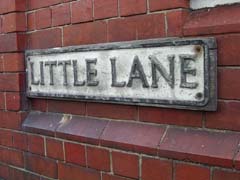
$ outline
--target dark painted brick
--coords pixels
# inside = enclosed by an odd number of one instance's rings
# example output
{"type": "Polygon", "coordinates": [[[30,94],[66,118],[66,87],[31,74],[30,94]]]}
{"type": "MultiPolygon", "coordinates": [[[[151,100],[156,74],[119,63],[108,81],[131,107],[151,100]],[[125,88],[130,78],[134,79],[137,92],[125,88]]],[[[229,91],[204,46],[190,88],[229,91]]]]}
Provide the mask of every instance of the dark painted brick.
{"type": "Polygon", "coordinates": [[[31,112],[26,119],[23,124],[23,126],[24,130],[30,132],[37,133],[54,136],[55,131],[58,126],[60,121],[61,121],[62,115],[58,114],[45,113],[35,112],[31,112]]]}
{"type": "Polygon", "coordinates": [[[227,167],[232,167],[233,163],[232,159],[233,159],[236,149],[238,145],[240,136],[234,133],[215,132],[211,132],[200,130],[194,130],[188,129],[186,130],[178,128],[170,128],[167,132],[165,137],[160,145],[159,154],[161,156],[183,160],[186,159],[197,162],[206,163],[212,165],[217,165],[227,167]]]}
{"type": "Polygon", "coordinates": [[[63,123],[59,127],[56,132],[57,137],[66,138],[72,140],[83,142],[91,143],[93,144],[97,144],[99,143],[99,139],[102,133],[108,122],[103,120],[91,118],[83,117],[72,117],[71,119],[67,120],[63,123]]]}
{"type": "Polygon", "coordinates": [[[116,122],[112,121],[107,125],[101,138],[101,144],[106,146],[120,148],[120,149],[124,149],[153,154],[156,154],[156,149],[164,132],[164,128],[149,125],[145,125],[134,123],[120,122],[116,122]]]}

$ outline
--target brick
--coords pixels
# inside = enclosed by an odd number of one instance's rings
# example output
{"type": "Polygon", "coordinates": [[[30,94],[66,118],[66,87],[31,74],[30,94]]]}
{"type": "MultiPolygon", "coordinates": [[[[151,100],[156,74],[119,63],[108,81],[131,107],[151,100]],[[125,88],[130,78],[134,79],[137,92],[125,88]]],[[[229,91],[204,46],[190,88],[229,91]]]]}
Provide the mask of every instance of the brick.
{"type": "Polygon", "coordinates": [[[234,160],[234,164],[235,166],[234,167],[239,170],[240,168],[240,153],[238,149],[238,152],[235,157],[234,160]]]}
{"type": "Polygon", "coordinates": [[[172,163],[171,161],[156,159],[151,158],[143,157],[142,162],[142,180],[157,180],[161,179],[168,180],[172,180],[172,171],[173,173],[172,163]]]}
{"type": "Polygon", "coordinates": [[[179,128],[169,128],[165,136],[160,145],[159,152],[159,157],[165,157],[177,159],[182,160],[188,159],[190,161],[198,162],[213,165],[217,165],[225,167],[232,167],[233,163],[232,159],[233,159],[239,140],[239,134],[220,132],[210,132],[202,130],[197,130],[187,129],[187,130],[179,128]]]}
{"type": "Polygon", "coordinates": [[[0,147],[0,160],[3,164],[4,163],[15,166],[20,167],[24,167],[24,162],[23,153],[19,151],[5,148],[0,147]]]}
{"type": "Polygon", "coordinates": [[[173,1],[165,0],[149,0],[149,5],[150,11],[164,10],[167,9],[184,8],[188,8],[189,6],[189,1],[187,0],[171,0],[173,1]]]}
{"type": "Polygon", "coordinates": [[[49,178],[40,177],[42,178],[39,180],[49,180],[49,178]]]}
{"type": "Polygon", "coordinates": [[[4,0],[0,1],[0,14],[7,13],[15,11],[25,11],[26,9],[26,0],[4,0]]]}
{"type": "Polygon", "coordinates": [[[110,41],[125,41],[137,39],[145,39],[154,38],[165,37],[166,34],[165,29],[165,20],[164,16],[166,16],[162,13],[157,13],[159,14],[142,15],[124,18],[118,19],[109,20],[108,35],[109,42],[110,41]]]}
{"type": "MultiPolygon", "coordinates": [[[[3,55],[0,55],[0,72],[4,72],[4,64],[3,66],[4,60],[3,59],[3,55]]],[[[0,22],[1,24],[1,20],[0,18],[0,22]]],[[[1,29],[1,25],[0,27],[1,29]]],[[[1,30],[0,32],[1,34],[1,30]]]]}
{"type": "Polygon", "coordinates": [[[165,18],[163,13],[161,13],[157,14],[143,15],[134,17],[134,18],[137,23],[137,38],[139,39],[143,39],[156,38],[165,37],[166,34],[165,29],[165,18]]]}
{"type": "Polygon", "coordinates": [[[82,24],[70,26],[64,28],[64,46],[76,45],[87,44],[91,44],[107,42],[107,26],[106,22],[102,21],[98,21],[96,22],[84,23],[82,24]]]}
{"type": "Polygon", "coordinates": [[[215,112],[207,112],[206,117],[206,127],[211,128],[223,129],[236,130],[240,130],[240,124],[239,120],[240,112],[240,103],[236,101],[222,101],[218,102],[218,110],[215,112]]]}
{"type": "Polygon", "coordinates": [[[0,72],[16,72],[23,71],[25,70],[24,65],[24,55],[21,53],[2,53],[0,56],[0,72]]]}
{"type": "Polygon", "coordinates": [[[27,27],[28,31],[32,31],[36,29],[36,21],[35,12],[31,12],[33,13],[28,13],[27,16],[27,27]]]}
{"type": "Polygon", "coordinates": [[[55,136],[55,131],[59,125],[62,118],[62,115],[60,114],[42,113],[38,112],[32,112],[30,113],[29,113],[24,122],[22,126],[24,130],[25,131],[33,133],[45,135],[50,136],[55,136]]]}
{"type": "Polygon", "coordinates": [[[45,146],[44,145],[44,140],[41,136],[29,135],[28,136],[28,151],[35,154],[44,155],[45,151],[44,153],[45,146]]]}
{"type": "Polygon", "coordinates": [[[221,65],[230,65],[228,66],[240,65],[240,63],[238,59],[240,58],[240,54],[238,52],[238,48],[240,45],[240,35],[238,34],[235,34],[231,35],[227,35],[217,36],[218,52],[218,64],[221,65]]]}
{"type": "Polygon", "coordinates": [[[12,13],[2,16],[2,31],[3,33],[16,32],[22,32],[26,31],[26,18],[25,13],[12,13]]]}
{"type": "Polygon", "coordinates": [[[21,125],[24,118],[24,115],[22,115],[26,113],[19,112],[21,113],[17,112],[4,111],[0,111],[0,127],[2,128],[6,128],[10,129],[19,130],[21,129],[21,125]]]}
{"type": "Polygon", "coordinates": [[[58,176],[59,180],[70,180],[79,179],[80,176],[82,178],[80,179],[89,180],[100,180],[100,173],[96,171],[89,169],[84,168],[71,165],[67,164],[59,163],[58,166],[58,176]]]}
{"type": "Polygon", "coordinates": [[[26,35],[22,34],[10,33],[11,34],[6,34],[0,35],[0,43],[1,41],[0,48],[0,52],[12,52],[21,51],[25,50],[26,46],[26,35]]]}
{"type": "Polygon", "coordinates": [[[6,163],[9,162],[9,150],[5,149],[7,148],[1,147],[0,148],[0,153],[1,157],[0,155],[0,160],[2,163],[6,163]]]}
{"type": "Polygon", "coordinates": [[[140,121],[156,123],[163,124],[181,125],[188,126],[195,126],[200,127],[202,124],[202,112],[191,111],[183,110],[168,109],[164,108],[144,107],[140,107],[139,110],[139,119],[140,121]]]}
{"type": "Polygon", "coordinates": [[[56,112],[68,114],[85,115],[86,107],[85,108],[85,103],[81,102],[64,101],[50,100],[48,100],[48,111],[51,112],[56,112]]]}
{"type": "Polygon", "coordinates": [[[26,172],[12,168],[9,168],[9,179],[25,180],[40,180],[40,177],[26,172]]]}
{"type": "Polygon", "coordinates": [[[191,179],[198,180],[210,180],[210,170],[209,168],[193,165],[177,163],[175,166],[175,180],[193,180],[191,179]]]}
{"type": "Polygon", "coordinates": [[[27,42],[28,44],[27,39],[28,41],[27,36],[26,34],[22,34],[18,33],[17,35],[17,39],[15,40],[17,40],[17,44],[18,50],[16,51],[25,51],[27,47],[27,42]]]}
{"type": "Polygon", "coordinates": [[[36,28],[38,29],[42,29],[46,28],[51,27],[51,9],[49,8],[45,8],[47,9],[42,9],[35,12],[36,24],[36,28]]]}
{"type": "Polygon", "coordinates": [[[48,177],[57,179],[58,175],[57,170],[57,163],[55,161],[48,158],[35,155],[29,153],[25,155],[26,165],[26,169],[28,170],[48,177]]]}
{"type": "Polygon", "coordinates": [[[126,16],[139,14],[146,13],[147,9],[147,4],[146,0],[133,0],[135,1],[127,0],[121,0],[119,1],[120,11],[120,16],[126,16]]]}
{"type": "Polygon", "coordinates": [[[92,0],[80,0],[82,1],[77,1],[72,3],[72,23],[85,22],[94,20],[93,19],[93,7],[92,0]]]}
{"type": "Polygon", "coordinates": [[[47,100],[45,99],[31,99],[31,109],[37,111],[46,112],[47,111],[47,107],[48,105],[47,104],[47,100]]]}
{"type": "Polygon", "coordinates": [[[70,23],[71,22],[70,5],[68,4],[62,4],[64,5],[54,6],[52,9],[52,25],[55,26],[65,25],[70,23]]]}
{"type": "Polygon", "coordinates": [[[9,52],[18,50],[19,46],[18,48],[17,38],[17,34],[13,33],[9,34],[6,34],[0,35],[0,41],[2,42],[0,46],[0,52],[6,52],[10,51],[9,52]]]}
{"type": "Polygon", "coordinates": [[[222,68],[218,70],[218,86],[219,98],[228,99],[240,99],[240,93],[239,95],[240,85],[240,79],[235,77],[238,77],[240,74],[240,69],[228,68],[222,68]]]}
{"type": "Polygon", "coordinates": [[[21,151],[13,150],[6,150],[8,151],[7,156],[8,161],[6,161],[6,163],[11,165],[23,168],[24,166],[24,160],[23,153],[21,151]]]}
{"type": "Polygon", "coordinates": [[[117,0],[94,0],[94,19],[101,19],[114,17],[118,15],[118,4],[117,0]]]}
{"type": "Polygon", "coordinates": [[[63,1],[61,0],[46,0],[42,1],[36,0],[29,0],[29,8],[30,10],[37,9],[44,7],[46,7],[61,3],[63,1]]]}
{"type": "Polygon", "coordinates": [[[118,152],[114,152],[116,151],[112,152],[112,156],[113,170],[114,174],[128,177],[133,178],[139,178],[139,157],[135,155],[118,152]]]}
{"type": "Polygon", "coordinates": [[[102,180],[133,180],[131,179],[122,177],[113,175],[103,174],[103,176],[102,180]]]}
{"type": "Polygon", "coordinates": [[[19,111],[21,108],[21,97],[19,93],[13,93],[9,92],[7,93],[6,94],[6,109],[8,110],[19,111]]]}
{"type": "Polygon", "coordinates": [[[28,150],[28,143],[27,134],[20,133],[16,132],[12,132],[13,140],[13,146],[14,148],[26,151],[28,150]]]}
{"type": "Polygon", "coordinates": [[[0,34],[2,34],[2,16],[0,16],[0,25],[1,23],[0,28],[0,34]]]}
{"type": "Polygon", "coordinates": [[[61,141],[53,139],[47,138],[46,141],[46,149],[47,157],[55,159],[64,160],[63,144],[61,141]]]}
{"type": "Polygon", "coordinates": [[[7,73],[5,74],[0,74],[0,90],[5,91],[19,91],[23,90],[25,84],[21,81],[25,80],[22,78],[24,78],[21,74],[17,73],[7,73]]]}
{"type": "Polygon", "coordinates": [[[226,180],[228,179],[231,180],[229,179],[234,180],[239,180],[240,178],[240,173],[236,172],[226,171],[215,169],[213,173],[213,180],[226,180]]]}
{"type": "Polygon", "coordinates": [[[18,169],[9,168],[9,178],[12,179],[18,179],[19,180],[24,179],[24,172],[22,171],[16,170],[18,169]]]}
{"type": "Polygon", "coordinates": [[[110,171],[110,154],[108,150],[97,148],[91,147],[87,147],[87,163],[88,167],[103,171],[110,171]]]}
{"type": "Polygon", "coordinates": [[[5,93],[1,92],[0,93],[0,109],[5,109],[5,93]]]}
{"type": "Polygon", "coordinates": [[[87,103],[87,114],[88,116],[99,117],[115,119],[134,120],[136,120],[137,116],[137,109],[135,106],[119,105],[110,104],[94,103],[87,103]]]}
{"type": "Polygon", "coordinates": [[[197,11],[192,12],[184,26],[184,35],[196,35],[215,34],[226,33],[239,32],[240,25],[240,21],[238,17],[240,13],[240,7],[238,6],[221,6],[223,7],[218,7],[216,8],[197,11]]]}
{"type": "Polygon", "coordinates": [[[3,67],[4,67],[3,70],[5,72],[16,72],[23,71],[21,72],[25,71],[24,58],[24,54],[20,53],[5,53],[7,54],[2,54],[0,57],[1,61],[2,59],[3,67]]]}
{"type": "Polygon", "coordinates": [[[73,116],[71,119],[68,119],[68,123],[66,123],[58,128],[56,131],[56,136],[58,137],[67,139],[72,140],[83,143],[83,142],[91,144],[95,144],[98,145],[99,143],[100,137],[102,134],[102,133],[108,122],[108,121],[103,120],[94,118],[82,117],[73,116]]]}
{"type": "Polygon", "coordinates": [[[155,154],[156,156],[157,147],[163,134],[165,130],[164,128],[155,126],[139,124],[138,123],[118,122],[110,121],[104,131],[101,137],[101,144],[105,146],[111,147],[128,150],[150,154],[155,154]]]}
{"type": "Polygon", "coordinates": [[[66,163],[67,162],[72,163],[83,166],[86,166],[86,160],[85,151],[85,147],[82,145],[70,143],[65,142],[64,144],[65,148],[66,163]]]}
{"type": "Polygon", "coordinates": [[[119,41],[125,41],[136,40],[137,36],[136,31],[137,26],[135,21],[131,18],[119,18],[117,19],[113,19],[108,21],[108,39],[110,42],[119,41]]]}
{"type": "Polygon", "coordinates": [[[0,137],[1,137],[0,141],[0,145],[10,147],[13,145],[12,138],[13,140],[12,132],[10,131],[4,130],[0,130],[0,137]]]}
{"type": "Polygon", "coordinates": [[[57,28],[53,29],[45,30],[34,32],[29,34],[29,48],[32,49],[42,49],[46,48],[61,47],[62,43],[61,29],[57,28]]]}
{"type": "Polygon", "coordinates": [[[0,163],[0,177],[5,179],[9,179],[9,167],[4,165],[1,165],[0,163]]]}
{"type": "Polygon", "coordinates": [[[180,10],[176,11],[173,11],[167,12],[166,16],[167,20],[167,36],[173,36],[182,37],[183,35],[183,26],[187,17],[188,13],[188,11],[184,10],[180,10]],[[177,21],[175,20],[178,19],[177,21]]]}

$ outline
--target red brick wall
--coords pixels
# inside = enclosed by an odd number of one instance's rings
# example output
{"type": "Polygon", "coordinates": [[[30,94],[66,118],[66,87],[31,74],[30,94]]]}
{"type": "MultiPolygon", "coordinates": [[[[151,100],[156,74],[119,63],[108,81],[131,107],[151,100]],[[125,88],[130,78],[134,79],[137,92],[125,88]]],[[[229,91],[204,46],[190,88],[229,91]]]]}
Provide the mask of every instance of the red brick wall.
{"type": "MultiPolygon", "coordinates": [[[[9,180],[45,180],[49,179],[70,180],[131,180],[135,179],[150,180],[240,180],[240,155],[239,151],[240,111],[240,60],[240,5],[235,5],[218,7],[207,10],[190,11],[189,0],[66,0],[0,0],[0,179],[9,180]],[[168,37],[216,37],[218,46],[218,112],[206,112],[107,104],[83,102],[29,99],[25,95],[25,79],[24,50],[29,49],[38,49],[76,45],[168,37]],[[77,126],[80,130],[73,131],[76,122],[69,131],[46,129],[45,125],[41,130],[32,128],[23,129],[22,124],[28,113],[33,111],[48,112],[75,115],[81,117],[89,118],[88,122],[83,121],[77,126]],[[102,128],[102,134],[94,134],[93,129],[102,128]],[[103,123],[101,119],[96,120],[91,117],[100,118],[107,118],[103,123]]],[[[44,117],[40,122],[45,122],[44,117]]]]}

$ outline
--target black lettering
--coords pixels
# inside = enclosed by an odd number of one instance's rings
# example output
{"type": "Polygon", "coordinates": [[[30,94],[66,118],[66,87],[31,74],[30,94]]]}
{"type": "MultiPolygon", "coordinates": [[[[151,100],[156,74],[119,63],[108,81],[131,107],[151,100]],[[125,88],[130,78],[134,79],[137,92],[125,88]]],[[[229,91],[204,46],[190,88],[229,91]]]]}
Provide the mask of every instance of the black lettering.
{"type": "Polygon", "coordinates": [[[127,85],[128,87],[132,87],[133,81],[135,79],[140,79],[142,82],[142,84],[144,88],[148,88],[149,86],[148,82],[141,63],[140,64],[139,57],[137,56],[135,56],[134,59],[131,69],[131,70],[128,83],[127,85]]]}
{"type": "Polygon", "coordinates": [[[53,67],[57,65],[57,61],[46,61],[45,64],[45,66],[49,66],[49,70],[50,80],[50,85],[54,85],[54,80],[53,67]]]}
{"type": "Polygon", "coordinates": [[[41,60],[40,63],[40,83],[41,85],[45,85],[44,74],[43,62],[41,60]]]}
{"type": "Polygon", "coordinates": [[[34,85],[39,85],[40,81],[39,80],[35,80],[34,75],[34,62],[30,62],[31,74],[31,84],[34,85]]]}
{"type": "Polygon", "coordinates": [[[79,81],[78,78],[78,71],[77,64],[77,60],[73,60],[72,63],[73,61],[73,67],[74,81],[74,86],[84,86],[85,85],[85,81],[79,81]]]}
{"type": "Polygon", "coordinates": [[[67,65],[71,65],[71,61],[69,60],[65,60],[67,61],[60,61],[59,60],[58,65],[62,65],[63,67],[63,84],[64,86],[68,86],[67,73],[67,65]]]}
{"type": "Polygon", "coordinates": [[[174,63],[175,57],[174,55],[168,56],[169,66],[169,71],[170,73],[168,74],[166,69],[165,68],[158,60],[155,56],[151,55],[149,57],[150,61],[151,59],[152,71],[152,83],[151,87],[154,88],[158,88],[158,82],[159,78],[157,78],[157,71],[159,72],[169,85],[172,89],[174,89],[175,79],[175,68],[174,63]]]}
{"type": "Polygon", "coordinates": [[[196,60],[194,55],[181,55],[179,56],[181,63],[181,80],[180,87],[183,88],[193,89],[197,88],[198,84],[197,82],[187,82],[187,74],[189,74],[193,76],[196,76],[196,69],[194,69],[190,67],[189,68],[190,61],[195,62],[195,60],[196,60]]]}
{"type": "Polygon", "coordinates": [[[112,75],[112,82],[111,86],[114,87],[124,87],[126,84],[126,82],[117,82],[117,78],[116,65],[116,58],[114,57],[115,58],[110,58],[111,63],[112,75]]]}
{"type": "Polygon", "coordinates": [[[97,75],[97,70],[92,67],[91,65],[96,65],[97,61],[97,59],[95,58],[93,59],[86,59],[86,67],[87,81],[87,85],[90,86],[98,86],[99,82],[99,81],[94,80],[94,77],[98,76],[97,75]]]}

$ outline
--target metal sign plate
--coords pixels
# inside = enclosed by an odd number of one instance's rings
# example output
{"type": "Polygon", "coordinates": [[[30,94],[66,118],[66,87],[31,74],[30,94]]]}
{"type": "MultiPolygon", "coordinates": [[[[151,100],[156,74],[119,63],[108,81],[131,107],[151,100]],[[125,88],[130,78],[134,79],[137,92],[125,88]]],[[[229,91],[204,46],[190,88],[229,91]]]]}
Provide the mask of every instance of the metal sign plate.
{"type": "Polygon", "coordinates": [[[205,39],[178,39],[138,41],[121,43],[113,43],[52,49],[27,51],[26,54],[27,79],[27,94],[29,97],[44,98],[51,98],[72,99],[92,101],[141,105],[152,106],[158,106],[178,108],[198,110],[216,110],[216,47],[215,40],[211,38],[205,39]]]}

